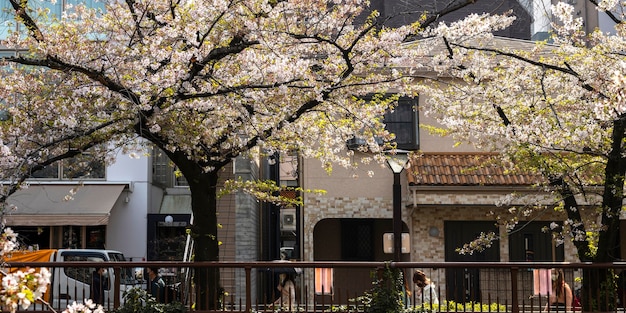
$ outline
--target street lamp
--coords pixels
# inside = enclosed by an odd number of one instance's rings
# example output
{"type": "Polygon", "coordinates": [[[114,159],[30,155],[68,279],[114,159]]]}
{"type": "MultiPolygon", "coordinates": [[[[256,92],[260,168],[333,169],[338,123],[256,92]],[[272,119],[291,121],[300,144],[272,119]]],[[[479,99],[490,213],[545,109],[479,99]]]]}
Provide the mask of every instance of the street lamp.
{"type": "Polygon", "coordinates": [[[400,175],[401,173],[407,165],[409,160],[409,151],[395,149],[386,152],[387,164],[392,171],[394,176],[393,191],[393,261],[401,261],[402,240],[401,235],[402,231],[401,204],[401,192],[400,175]]]}

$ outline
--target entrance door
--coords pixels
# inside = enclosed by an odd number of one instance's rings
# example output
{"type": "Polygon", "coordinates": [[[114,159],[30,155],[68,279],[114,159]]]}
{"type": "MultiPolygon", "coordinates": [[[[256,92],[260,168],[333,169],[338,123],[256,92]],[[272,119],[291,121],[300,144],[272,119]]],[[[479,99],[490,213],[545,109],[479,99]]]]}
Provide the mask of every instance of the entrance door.
{"type": "Polygon", "coordinates": [[[519,224],[509,235],[509,259],[514,262],[521,261],[552,262],[560,262],[564,261],[564,246],[555,244],[550,233],[542,230],[549,226],[550,222],[542,221],[544,222],[537,221],[535,222],[524,222],[519,224]]]}
{"type": "MultiPolygon", "coordinates": [[[[498,233],[498,228],[495,226],[493,221],[444,221],[445,243],[445,262],[495,262],[499,261],[499,244],[496,242],[490,247],[481,252],[475,251],[471,254],[460,254],[455,250],[477,238],[481,232],[487,233],[492,231],[498,233]]],[[[446,270],[446,283],[447,299],[457,302],[462,303],[469,301],[481,301],[480,286],[480,273],[479,269],[458,268],[458,269],[451,268],[446,270]]]]}

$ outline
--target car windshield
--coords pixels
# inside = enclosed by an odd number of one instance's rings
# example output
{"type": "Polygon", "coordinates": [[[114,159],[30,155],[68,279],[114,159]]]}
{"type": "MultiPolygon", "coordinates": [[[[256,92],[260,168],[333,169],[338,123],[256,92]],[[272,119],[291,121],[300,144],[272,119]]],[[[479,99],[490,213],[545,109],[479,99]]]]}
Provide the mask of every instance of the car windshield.
{"type": "Polygon", "coordinates": [[[121,253],[117,253],[109,252],[109,257],[111,261],[126,261],[124,255],[121,253]]]}
{"type": "MultiPolygon", "coordinates": [[[[135,284],[138,282],[137,281],[134,274],[134,268],[122,268],[121,271],[120,280],[122,284],[135,284]]],[[[127,261],[122,253],[119,253],[109,252],[109,259],[113,262],[118,262],[127,261]]]]}

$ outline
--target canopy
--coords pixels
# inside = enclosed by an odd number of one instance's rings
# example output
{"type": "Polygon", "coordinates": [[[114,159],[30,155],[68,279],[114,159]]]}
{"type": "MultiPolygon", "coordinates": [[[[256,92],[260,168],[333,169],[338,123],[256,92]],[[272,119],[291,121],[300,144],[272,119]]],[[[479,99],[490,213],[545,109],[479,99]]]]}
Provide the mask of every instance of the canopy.
{"type": "Polygon", "coordinates": [[[110,212],[127,184],[120,184],[60,185],[41,185],[32,185],[25,189],[19,190],[8,198],[7,203],[16,206],[15,210],[6,210],[5,217],[8,226],[62,226],[67,225],[84,226],[107,225],[110,212]],[[75,193],[71,192],[74,187],[75,193]]]}
{"type": "Polygon", "coordinates": [[[159,212],[161,214],[192,214],[191,195],[187,194],[165,194],[159,212]]]}

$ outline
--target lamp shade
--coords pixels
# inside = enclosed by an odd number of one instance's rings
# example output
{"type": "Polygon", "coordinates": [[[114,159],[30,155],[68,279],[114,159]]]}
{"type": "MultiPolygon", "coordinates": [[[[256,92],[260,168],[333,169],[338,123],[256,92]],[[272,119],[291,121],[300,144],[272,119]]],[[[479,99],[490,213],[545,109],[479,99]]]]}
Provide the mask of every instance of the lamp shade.
{"type": "Polygon", "coordinates": [[[390,168],[391,168],[392,172],[396,174],[401,173],[403,169],[407,166],[409,159],[409,151],[395,149],[397,150],[392,150],[386,151],[387,163],[390,168]]]}
{"type": "Polygon", "coordinates": [[[174,220],[172,216],[171,215],[167,215],[165,218],[165,223],[167,224],[169,224],[173,223],[174,220]]]}

